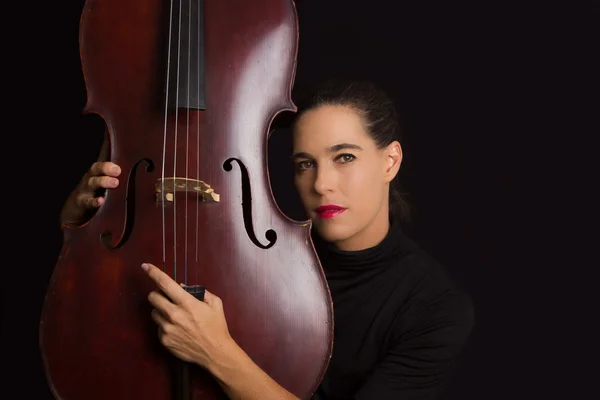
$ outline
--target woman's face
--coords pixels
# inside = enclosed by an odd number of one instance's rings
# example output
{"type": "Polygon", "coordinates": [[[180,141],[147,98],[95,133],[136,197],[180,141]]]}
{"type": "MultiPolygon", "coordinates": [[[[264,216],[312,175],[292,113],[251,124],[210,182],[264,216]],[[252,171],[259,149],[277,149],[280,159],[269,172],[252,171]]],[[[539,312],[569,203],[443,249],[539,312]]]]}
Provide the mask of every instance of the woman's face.
{"type": "Polygon", "coordinates": [[[397,141],[382,149],[378,149],[366,130],[362,119],[353,109],[343,106],[324,105],[309,111],[300,117],[296,124],[293,141],[293,160],[295,168],[295,183],[308,216],[322,238],[333,243],[342,250],[359,250],[374,246],[385,237],[389,226],[389,184],[398,171],[402,158],[401,146],[397,141]]]}

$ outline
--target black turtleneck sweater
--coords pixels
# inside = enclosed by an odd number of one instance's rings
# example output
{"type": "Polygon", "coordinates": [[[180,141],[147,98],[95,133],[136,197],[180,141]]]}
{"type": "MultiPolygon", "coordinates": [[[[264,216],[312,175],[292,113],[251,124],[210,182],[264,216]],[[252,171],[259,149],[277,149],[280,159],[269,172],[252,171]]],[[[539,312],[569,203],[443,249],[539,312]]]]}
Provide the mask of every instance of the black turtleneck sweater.
{"type": "Polygon", "coordinates": [[[458,364],[460,356],[474,326],[474,309],[470,296],[462,290],[443,267],[406,236],[398,224],[393,224],[386,238],[377,246],[361,251],[342,251],[315,237],[315,245],[324,268],[333,299],[334,315],[334,335],[333,352],[327,372],[313,400],[384,400],[388,399],[407,400],[430,400],[440,398],[458,364]]]}

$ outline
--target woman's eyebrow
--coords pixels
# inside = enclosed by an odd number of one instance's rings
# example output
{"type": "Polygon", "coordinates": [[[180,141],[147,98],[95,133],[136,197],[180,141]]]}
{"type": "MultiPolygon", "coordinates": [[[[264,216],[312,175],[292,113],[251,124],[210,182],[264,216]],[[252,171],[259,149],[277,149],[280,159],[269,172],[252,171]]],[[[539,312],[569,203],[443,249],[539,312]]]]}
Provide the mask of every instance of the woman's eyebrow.
{"type": "Polygon", "coordinates": [[[342,143],[333,146],[328,149],[329,152],[337,152],[341,150],[347,149],[358,150],[362,151],[363,150],[360,146],[353,144],[346,143],[342,143]]]}
{"type": "MultiPolygon", "coordinates": [[[[360,146],[353,144],[345,143],[342,143],[332,146],[326,150],[331,153],[335,153],[340,151],[349,149],[362,151],[363,150],[360,146]]],[[[304,158],[313,158],[313,156],[308,153],[304,152],[298,152],[293,154],[291,158],[293,159],[304,158]]]]}

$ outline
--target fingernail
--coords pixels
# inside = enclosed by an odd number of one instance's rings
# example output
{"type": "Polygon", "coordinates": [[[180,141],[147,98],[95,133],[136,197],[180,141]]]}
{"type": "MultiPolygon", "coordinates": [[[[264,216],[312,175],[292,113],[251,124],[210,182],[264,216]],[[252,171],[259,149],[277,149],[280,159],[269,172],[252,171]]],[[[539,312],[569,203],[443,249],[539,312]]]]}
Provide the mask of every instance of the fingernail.
{"type": "Polygon", "coordinates": [[[117,174],[115,173],[119,173],[120,172],[120,168],[117,166],[112,166],[111,168],[111,172],[117,174]]]}
{"type": "Polygon", "coordinates": [[[149,265],[146,263],[142,263],[142,265],[141,266],[144,271],[147,271],[149,269],[149,265]]]}

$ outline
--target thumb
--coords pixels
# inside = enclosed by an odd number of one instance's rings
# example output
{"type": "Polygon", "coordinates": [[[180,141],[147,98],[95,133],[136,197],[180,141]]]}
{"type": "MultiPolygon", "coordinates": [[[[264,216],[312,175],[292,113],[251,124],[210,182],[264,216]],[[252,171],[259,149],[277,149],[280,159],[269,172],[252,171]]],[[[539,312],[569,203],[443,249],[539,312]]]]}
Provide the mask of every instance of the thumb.
{"type": "Polygon", "coordinates": [[[205,288],[204,298],[204,302],[208,304],[211,308],[222,308],[222,300],[217,296],[206,289],[205,288]]]}

